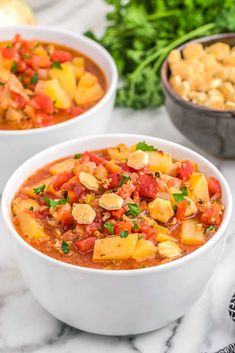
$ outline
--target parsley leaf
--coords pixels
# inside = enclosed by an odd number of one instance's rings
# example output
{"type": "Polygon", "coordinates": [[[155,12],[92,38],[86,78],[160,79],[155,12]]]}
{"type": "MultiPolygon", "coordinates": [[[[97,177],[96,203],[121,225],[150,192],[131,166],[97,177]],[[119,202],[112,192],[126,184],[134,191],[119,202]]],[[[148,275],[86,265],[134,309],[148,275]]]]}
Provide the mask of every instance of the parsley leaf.
{"type": "Polygon", "coordinates": [[[45,202],[47,206],[54,208],[58,205],[64,205],[70,201],[69,197],[61,199],[57,201],[49,198],[47,197],[43,197],[43,199],[45,202]]]}
{"type": "Polygon", "coordinates": [[[38,74],[36,71],[31,77],[30,82],[33,84],[37,84],[37,83],[39,79],[38,74]]]}
{"type": "Polygon", "coordinates": [[[149,151],[157,151],[157,148],[153,147],[155,146],[149,145],[144,141],[140,141],[142,142],[138,142],[136,146],[136,150],[149,151]]]}
{"type": "Polygon", "coordinates": [[[39,194],[43,192],[46,186],[45,184],[40,184],[42,185],[37,186],[39,187],[33,188],[33,190],[35,194],[39,194]]]}
{"type": "Polygon", "coordinates": [[[128,236],[129,232],[126,230],[120,232],[120,237],[122,238],[126,238],[128,236]]]}
{"type": "Polygon", "coordinates": [[[32,206],[28,209],[33,212],[34,210],[33,206],[32,206]]]}
{"type": "Polygon", "coordinates": [[[213,225],[209,225],[211,226],[208,226],[206,230],[208,231],[212,231],[216,230],[216,227],[213,225]]]}
{"type": "Polygon", "coordinates": [[[133,225],[133,229],[136,230],[139,228],[137,222],[134,220],[132,221],[133,225]]]}
{"type": "Polygon", "coordinates": [[[129,209],[125,214],[128,216],[132,216],[137,217],[141,211],[139,207],[135,204],[127,204],[129,209]]]}
{"type": "Polygon", "coordinates": [[[69,250],[69,245],[66,241],[62,240],[62,244],[61,247],[64,254],[67,254],[68,253],[70,249],[69,250]]]}
{"type": "Polygon", "coordinates": [[[138,240],[141,240],[142,239],[142,235],[140,233],[138,236],[138,240]]]}
{"type": "Polygon", "coordinates": [[[179,193],[174,193],[172,194],[176,202],[177,203],[181,201],[185,200],[185,196],[188,196],[187,188],[184,185],[180,190],[182,191],[179,193]]]}
{"type": "Polygon", "coordinates": [[[51,66],[53,68],[59,69],[62,70],[62,67],[60,62],[55,60],[55,62],[54,60],[51,66]]]}
{"type": "Polygon", "coordinates": [[[25,53],[21,56],[23,56],[23,59],[28,60],[30,58],[30,54],[29,53],[25,53]]]}
{"type": "Polygon", "coordinates": [[[132,178],[129,177],[131,176],[126,175],[122,175],[122,176],[116,188],[115,189],[115,190],[119,190],[117,189],[119,188],[125,183],[132,178]]]}
{"type": "Polygon", "coordinates": [[[80,159],[81,158],[81,154],[80,153],[77,153],[74,155],[74,159],[80,159]]]}
{"type": "Polygon", "coordinates": [[[114,234],[114,224],[109,222],[105,222],[107,223],[103,223],[105,224],[102,226],[108,230],[110,234],[114,234]]]}
{"type": "Polygon", "coordinates": [[[14,73],[16,73],[18,69],[18,65],[16,61],[14,59],[13,61],[13,65],[12,63],[11,71],[14,73]]]}
{"type": "Polygon", "coordinates": [[[14,44],[10,43],[6,45],[6,48],[13,48],[13,45],[14,44]]]}

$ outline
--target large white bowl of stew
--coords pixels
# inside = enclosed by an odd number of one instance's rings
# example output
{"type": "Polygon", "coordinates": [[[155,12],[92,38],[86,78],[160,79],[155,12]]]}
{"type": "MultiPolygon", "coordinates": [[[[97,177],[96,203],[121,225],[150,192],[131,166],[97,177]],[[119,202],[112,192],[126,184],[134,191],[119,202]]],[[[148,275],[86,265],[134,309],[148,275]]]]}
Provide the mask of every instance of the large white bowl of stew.
{"type": "Polygon", "coordinates": [[[30,156],[51,145],[73,138],[100,133],[105,131],[113,109],[117,80],[117,72],[115,64],[108,52],[97,43],[82,35],[69,32],[65,30],[41,26],[15,26],[2,28],[0,35],[0,148],[1,162],[0,191],[14,169],[30,156]]]}
{"type": "Polygon", "coordinates": [[[232,209],[231,192],[225,179],[215,166],[195,152],[175,143],[156,138],[136,135],[114,134],[77,139],[59,144],[43,151],[28,160],[13,173],[4,190],[2,200],[2,213],[14,246],[21,271],[26,283],[39,303],[50,313],[60,320],[79,329],[94,333],[110,335],[125,335],[142,333],[159,328],[184,315],[201,295],[214,271],[222,253],[232,209]]]}

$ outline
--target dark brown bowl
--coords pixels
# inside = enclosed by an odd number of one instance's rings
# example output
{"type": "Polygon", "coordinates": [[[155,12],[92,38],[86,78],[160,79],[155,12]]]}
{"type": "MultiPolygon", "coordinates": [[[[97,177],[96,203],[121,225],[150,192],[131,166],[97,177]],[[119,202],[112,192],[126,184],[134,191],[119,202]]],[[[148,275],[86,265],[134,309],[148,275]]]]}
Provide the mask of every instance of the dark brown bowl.
{"type": "MultiPolygon", "coordinates": [[[[218,157],[229,158],[235,158],[235,111],[229,110],[223,111],[212,109],[192,103],[181,98],[171,87],[169,83],[169,79],[170,71],[167,59],[166,58],[161,70],[161,79],[162,85],[165,95],[165,103],[167,111],[171,120],[176,127],[183,135],[200,148],[213,155],[218,157]]],[[[202,43],[203,47],[218,41],[224,42],[231,46],[235,46],[235,33],[226,33],[197,39],[186,43],[176,49],[181,50],[189,43],[196,42],[202,43]]]]}

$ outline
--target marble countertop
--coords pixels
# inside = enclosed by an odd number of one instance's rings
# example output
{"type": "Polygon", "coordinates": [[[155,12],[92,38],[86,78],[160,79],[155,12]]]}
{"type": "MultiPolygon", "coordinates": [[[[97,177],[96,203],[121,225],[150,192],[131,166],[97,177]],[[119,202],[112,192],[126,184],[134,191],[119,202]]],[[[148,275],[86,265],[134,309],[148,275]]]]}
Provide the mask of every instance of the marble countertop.
{"type": "MultiPolygon", "coordinates": [[[[214,353],[228,345],[226,352],[235,352],[233,344],[235,340],[235,323],[231,319],[228,312],[228,307],[232,296],[235,291],[235,255],[235,219],[233,218],[229,228],[229,235],[221,262],[201,298],[184,317],[161,329],[153,332],[132,337],[108,337],[89,334],[72,328],[58,321],[45,311],[35,300],[25,285],[18,269],[9,245],[0,215],[0,353],[133,353],[214,353]]],[[[100,0],[86,0],[34,1],[29,2],[34,6],[39,24],[55,25],[76,31],[81,31],[89,27],[102,31],[104,21],[105,7],[100,0]]],[[[194,146],[181,135],[173,126],[167,116],[165,108],[156,110],[134,111],[115,109],[108,132],[115,132],[138,133],[157,136],[177,142],[197,150],[194,146]]],[[[199,151],[215,164],[227,179],[234,195],[235,189],[235,161],[218,160],[207,155],[203,152],[199,151]]]]}

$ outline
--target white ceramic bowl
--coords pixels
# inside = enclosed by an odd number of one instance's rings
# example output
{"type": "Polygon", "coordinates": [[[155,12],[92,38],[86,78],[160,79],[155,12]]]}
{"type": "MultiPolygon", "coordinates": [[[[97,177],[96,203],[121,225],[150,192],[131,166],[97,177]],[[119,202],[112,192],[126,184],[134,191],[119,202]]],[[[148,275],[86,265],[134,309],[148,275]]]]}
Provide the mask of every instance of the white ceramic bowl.
{"type": "Polygon", "coordinates": [[[4,185],[11,174],[21,163],[34,154],[45,148],[69,139],[105,132],[108,123],[113,109],[118,76],[116,66],[111,56],[105,49],[95,42],[84,36],[69,32],[65,30],[35,25],[37,26],[18,26],[2,27],[0,33],[0,41],[11,39],[17,33],[21,34],[24,38],[32,39],[33,38],[44,41],[58,43],[77,50],[94,60],[100,67],[103,71],[106,77],[108,87],[105,96],[93,107],[81,115],[65,122],[47,127],[38,129],[6,131],[0,129],[0,164],[1,168],[0,179],[0,193],[4,185]]]}
{"type": "Polygon", "coordinates": [[[174,143],[156,138],[136,135],[114,134],[79,139],[66,142],[47,149],[31,158],[15,171],[8,182],[4,190],[2,200],[2,209],[3,217],[12,238],[21,271],[26,283],[35,297],[44,308],[58,319],[77,328],[94,333],[110,335],[124,335],[141,333],[153,330],[163,326],[185,314],[200,296],[214,271],[221,255],[232,210],[232,197],[227,183],[221,173],[208,161],[193,151],[174,143]],[[173,154],[176,159],[186,158],[194,160],[199,166],[201,171],[207,175],[215,176],[221,183],[225,208],[224,219],[215,236],[199,249],[188,255],[172,262],[149,268],[134,270],[120,270],[116,271],[85,268],[64,263],[47,256],[33,248],[20,237],[12,225],[10,205],[16,192],[25,179],[39,168],[56,159],[82,151],[98,149],[112,146],[121,143],[132,144],[144,139],[148,143],[173,154]]]}

